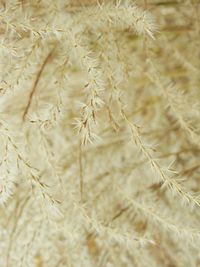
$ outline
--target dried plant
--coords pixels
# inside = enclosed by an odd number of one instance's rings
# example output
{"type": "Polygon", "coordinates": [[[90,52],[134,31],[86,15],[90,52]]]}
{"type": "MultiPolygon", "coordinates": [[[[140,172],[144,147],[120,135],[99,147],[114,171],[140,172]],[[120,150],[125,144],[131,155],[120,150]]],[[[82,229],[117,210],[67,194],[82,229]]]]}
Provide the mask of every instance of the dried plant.
{"type": "Polygon", "coordinates": [[[145,267],[150,266],[177,267],[200,266],[199,246],[200,242],[200,166],[199,162],[200,150],[200,90],[200,0],[140,0],[136,1],[88,0],[0,0],[0,133],[1,150],[0,155],[0,267],[75,267],[84,266],[99,267],[124,266],[145,267]]]}

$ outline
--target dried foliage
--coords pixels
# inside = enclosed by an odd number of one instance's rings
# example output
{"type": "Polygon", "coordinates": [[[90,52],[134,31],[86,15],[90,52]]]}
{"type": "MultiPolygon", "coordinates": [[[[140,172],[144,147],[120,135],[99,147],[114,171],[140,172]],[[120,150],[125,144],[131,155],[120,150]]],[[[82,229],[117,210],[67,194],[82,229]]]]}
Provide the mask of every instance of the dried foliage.
{"type": "Polygon", "coordinates": [[[140,0],[136,1],[88,0],[0,0],[0,7],[0,176],[0,267],[109,267],[113,266],[156,267],[200,267],[200,177],[200,101],[200,0],[140,0]]]}

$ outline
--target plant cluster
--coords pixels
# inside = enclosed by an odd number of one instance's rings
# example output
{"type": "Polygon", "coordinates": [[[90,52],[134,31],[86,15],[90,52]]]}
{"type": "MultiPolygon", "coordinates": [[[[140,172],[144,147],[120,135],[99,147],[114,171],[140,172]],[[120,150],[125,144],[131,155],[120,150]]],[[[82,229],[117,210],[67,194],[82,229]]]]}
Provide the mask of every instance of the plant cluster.
{"type": "Polygon", "coordinates": [[[0,0],[0,210],[0,267],[123,267],[158,267],[200,267],[200,192],[200,103],[200,0],[140,0],[136,1],[110,0],[0,0]]]}

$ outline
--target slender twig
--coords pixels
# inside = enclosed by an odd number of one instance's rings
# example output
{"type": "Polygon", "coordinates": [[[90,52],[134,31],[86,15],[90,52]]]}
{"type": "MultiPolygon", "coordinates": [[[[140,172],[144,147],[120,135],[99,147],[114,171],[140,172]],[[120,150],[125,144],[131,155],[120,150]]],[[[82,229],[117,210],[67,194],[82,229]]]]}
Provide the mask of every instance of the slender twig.
{"type": "Polygon", "coordinates": [[[23,113],[22,119],[24,123],[25,119],[25,118],[28,113],[31,106],[32,100],[33,97],[36,91],[37,87],[38,84],[45,67],[47,63],[50,59],[55,49],[55,47],[54,47],[47,56],[44,61],[37,75],[32,88],[29,96],[28,104],[27,104],[23,113]]]}
{"type": "Polygon", "coordinates": [[[80,178],[80,191],[81,203],[83,200],[83,172],[82,157],[82,149],[81,144],[80,142],[79,149],[79,164],[80,178]]]}

